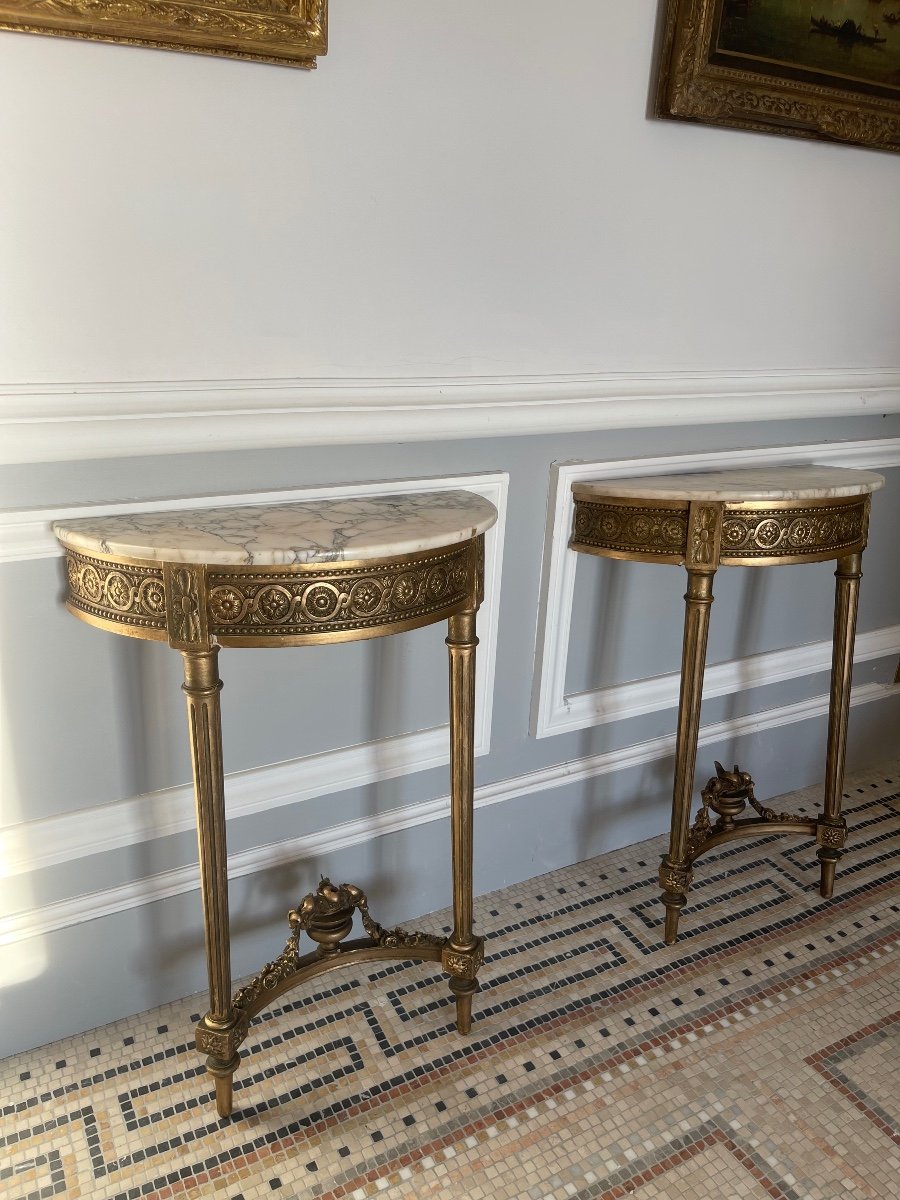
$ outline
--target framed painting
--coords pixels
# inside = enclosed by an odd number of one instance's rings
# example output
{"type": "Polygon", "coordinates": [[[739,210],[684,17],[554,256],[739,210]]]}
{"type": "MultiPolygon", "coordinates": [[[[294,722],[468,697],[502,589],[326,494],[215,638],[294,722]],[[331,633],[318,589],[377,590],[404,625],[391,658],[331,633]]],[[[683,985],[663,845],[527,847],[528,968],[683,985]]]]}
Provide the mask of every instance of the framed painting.
{"type": "Polygon", "coordinates": [[[309,69],[316,66],[316,57],[327,51],[327,0],[0,0],[0,29],[120,43],[244,59],[309,69]]]}
{"type": "Polygon", "coordinates": [[[900,150],[900,0],[667,0],[656,108],[657,116],[789,135],[830,140],[895,151],[900,150]]]}

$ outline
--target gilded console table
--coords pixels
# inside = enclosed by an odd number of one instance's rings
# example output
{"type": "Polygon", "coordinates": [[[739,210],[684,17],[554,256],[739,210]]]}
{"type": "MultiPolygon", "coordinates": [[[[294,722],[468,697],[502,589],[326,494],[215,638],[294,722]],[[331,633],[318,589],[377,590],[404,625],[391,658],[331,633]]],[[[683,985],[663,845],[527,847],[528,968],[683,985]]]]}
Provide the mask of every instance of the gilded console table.
{"type": "Polygon", "coordinates": [[[232,1110],[232,1079],[252,1017],[289,988],[339,965],[388,958],[441,961],[455,996],[458,1030],[467,1034],[484,942],[473,933],[472,838],[476,613],[483,594],[483,534],[497,520],[495,507],[475,493],[457,491],[105,517],[56,524],[55,532],[66,551],[69,611],[101,629],[133,637],[165,641],[183,656],[194,785],[210,1008],[196,1028],[196,1042],[214,1079],[218,1113],[226,1117],[232,1110]],[[219,647],[301,646],[390,635],[446,619],[449,625],[452,885],[454,924],[449,938],[383,927],[370,916],[366,895],[353,884],[335,885],[325,879],[288,914],[290,933],[283,953],[232,996],[225,811],[218,666],[219,647]],[[357,912],[368,937],[346,941],[357,912]],[[315,947],[301,954],[299,939],[304,932],[315,947]]]}
{"type": "Polygon", "coordinates": [[[684,565],[688,574],[677,731],[670,847],[660,867],[666,943],[675,943],[680,915],[692,878],[692,865],[702,853],[733,838],[764,833],[800,834],[816,838],[821,866],[820,892],[825,898],[832,895],[837,864],[847,836],[841,803],[861,558],[866,543],[871,493],[883,485],[883,478],[875,473],[836,468],[796,466],[573,483],[575,512],[570,547],[576,551],[619,559],[684,565]],[[719,765],[701,794],[702,804],[694,824],[690,825],[701,701],[713,580],[718,566],[769,566],[816,562],[837,559],[833,650],[823,812],[815,821],[775,811],[756,800],[751,776],[737,767],[728,772],[719,765]],[[758,816],[738,820],[748,802],[758,816]]]}

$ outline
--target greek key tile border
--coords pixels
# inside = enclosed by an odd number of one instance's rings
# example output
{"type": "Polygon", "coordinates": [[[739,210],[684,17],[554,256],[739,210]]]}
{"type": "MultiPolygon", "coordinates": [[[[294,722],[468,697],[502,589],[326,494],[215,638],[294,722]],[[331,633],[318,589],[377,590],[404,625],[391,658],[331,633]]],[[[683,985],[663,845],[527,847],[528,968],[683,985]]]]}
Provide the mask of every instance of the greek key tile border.
{"type": "MultiPolygon", "coordinates": [[[[839,901],[824,903],[805,886],[804,873],[781,847],[731,847],[720,854],[720,873],[706,880],[704,925],[674,962],[638,917],[652,887],[653,843],[632,847],[516,885],[477,900],[478,921],[490,938],[492,966],[481,996],[483,1022],[470,1041],[456,1038],[435,969],[397,962],[369,964],[334,975],[310,998],[294,998],[260,1014],[250,1029],[257,1069],[245,1076],[238,1119],[223,1125],[210,1118],[196,1085],[202,1068],[185,1065],[193,1048],[178,1035],[194,1017],[189,999],[9,1060],[1,1182],[34,1196],[42,1188],[120,1200],[136,1195],[201,1194],[218,1184],[225,1195],[318,1195],[324,1200],[347,1200],[379,1178],[390,1179],[404,1196],[427,1192],[429,1159],[450,1160],[492,1128],[514,1119],[528,1135],[552,1117],[573,1121],[566,1100],[599,1114],[594,1128],[609,1131],[610,1145],[588,1145],[576,1200],[615,1200],[656,1168],[662,1177],[671,1153],[689,1161],[691,1147],[714,1136],[740,1140],[747,1116],[725,1096],[713,1114],[702,1081],[683,1107],[651,1130],[635,1101],[635,1123],[620,1133],[604,1117],[640,1086],[645,1098],[688,1065],[734,1058],[735,1042],[790,1029],[800,1012],[828,1013],[840,995],[853,993],[859,1015],[840,1010],[841,1027],[797,1049],[791,1065],[823,1080],[817,1098],[839,1122],[858,1113],[874,1138],[897,1132],[848,1073],[842,1090],[847,1059],[897,1026],[890,1002],[891,961],[897,957],[896,826],[890,807],[896,781],[892,763],[887,777],[868,773],[847,779],[853,828],[877,836],[839,901]],[[593,1160],[598,1149],[617,1163],[600,1168],[593,1160]],[[53,1158],[63,1136],[63,1159],[53,1158]]],[[[746,1169],[772,1170],[759,1147],[744,1143],[746,1169]]],[[[812,1194],[805,1175],[777,1193],[787,1200],[812,1194]]],[[[540,1177],[546,1191],[559,1165],[550,1153],[540,1177]]],[[[525,1195],[535,1175],[515,1177],[516,1194],[525,1195]]],[[[884,1166],[877,1184],[889,1196],[890,1167],[884,1166]]],[[[782,1148],[778,1170],[789,1170],[782,1148]]]]}

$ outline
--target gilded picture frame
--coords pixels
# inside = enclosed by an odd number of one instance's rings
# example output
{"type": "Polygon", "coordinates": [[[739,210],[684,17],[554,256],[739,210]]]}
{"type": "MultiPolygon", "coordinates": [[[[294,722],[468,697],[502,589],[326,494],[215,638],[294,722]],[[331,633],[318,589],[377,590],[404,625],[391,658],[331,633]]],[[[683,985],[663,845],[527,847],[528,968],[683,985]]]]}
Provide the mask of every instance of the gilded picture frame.
{"type": "Polygon", "coordinates": [[[872,0],[666,0],[655,112],[660,117],[846,143],[892,151],[900,151],[900,3],[872,0]]]}
{"type": "Polygon", "coordinates": [[[21,32],[95,40],[233,58],[308,69],[316,67],[316,57],[327,52],[327,0],[0,0],[0,29],[21,32]]]}

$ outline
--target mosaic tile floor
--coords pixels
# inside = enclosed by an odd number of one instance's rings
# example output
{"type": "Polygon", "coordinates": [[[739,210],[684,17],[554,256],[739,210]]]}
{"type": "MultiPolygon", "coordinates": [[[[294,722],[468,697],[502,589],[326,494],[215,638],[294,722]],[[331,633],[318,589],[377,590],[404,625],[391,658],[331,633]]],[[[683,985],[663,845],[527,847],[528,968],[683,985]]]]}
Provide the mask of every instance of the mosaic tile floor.
{"type": "MultiPolygon", "coordinates": [[[[819,899],[814,851],[808,842],[774,837],[727,846],[702,861],[676,948],[663,946],[655,870],[663,842],[659,838],[480,898],[478,924],[490,941],[471,1039],[455,1034],[447,987],[430,964],[360,967],[326,977],[329,986],[310,998],[295,996],[255,1022],[236,1084],[235,1117],[217,1121],[205,1072],[191,1045],[190,1027],[204,1000],[194,997],[0,1063],[0,1195],[9,1200],[59,1195],[103,1200],[220,1196],[224,1200],[453,1197],[463,1200],[613,1200],[825,1200],[900,1197],[900,869],[900,763],[847,780],[851,848],[839,870],[836,899],[819,899]]],[[[784,802],[811,812],[819,794],[811,788],[784,802]]]]}

